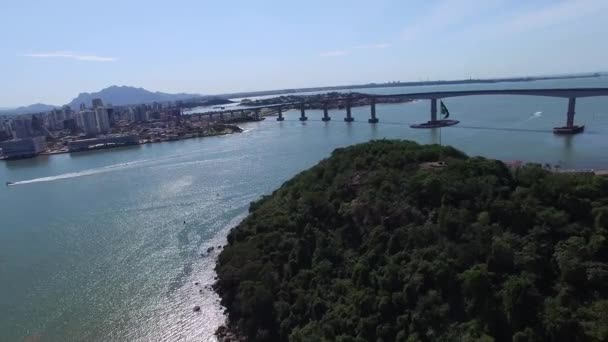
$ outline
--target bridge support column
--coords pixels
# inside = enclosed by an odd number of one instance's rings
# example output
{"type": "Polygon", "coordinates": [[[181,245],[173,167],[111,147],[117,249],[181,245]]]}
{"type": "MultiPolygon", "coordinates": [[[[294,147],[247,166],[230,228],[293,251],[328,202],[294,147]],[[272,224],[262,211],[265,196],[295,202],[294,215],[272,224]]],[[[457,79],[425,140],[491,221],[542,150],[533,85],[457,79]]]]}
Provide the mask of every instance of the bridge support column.
{"type": "Polygon", "coordinates": [[[376,116],[376,98],[374,97],[372,97],[371,102],[371,106],[370,104],[371,110],[371,118],[367,121],[370,123],[378,123],[379,121],[376,116]]]}
{"type": "Polygon", "coordinates": [[[568,105],[567,118],[567,122],[566,126],[569,127],[573,127],[574,125],[575,108],[576,104],[576,98],[569,98],[568,105]]]}
{"type": "Polygon", "coordinates": [[[436,122],[437,120],[437,100],[438,99],[434,98],[432,99],[431,100],[431,122],[436,122]]]}
{"type": "Polygon", "coordinates": [[[352,118],[351,108],[351,104],[350,99],[347,99],[346,102],[346,116],[344,119],[345,122],[353,122],[354,120],[354,118],[352,118]]]}
{"type": "Polygon", "coordinates": [[[282,114],[282,108],[280,105],[277,110],[278,110],[278,114],[277,121],[284,121],[284,118],[282,114]]]}
{"type": "Polygon", "coordinates": [[[308,119],[305,114],[305,103],[303,102],[302,103],[301,101],[300,106],[301,115],[299,119],[301,121],[306,121],[308,119]]]}
{"type": "Polygon", "coordinates": [[[326,101],[324,104],[324,109],[323,107],[324,114],[322,120],[326,122],[331,120],[331,119],[328,114],[328,104],[326,101]]]}
{"type": "Polygon", "coordinates": [[[574,125],[574,121],[576,101],[576,97],[571,97],[568,102],[567,119],[566,126],[562,127],[555,127],[553,131],[556,134],[575,134],[580,133],[584,131],[584,126],[574,125]]]}

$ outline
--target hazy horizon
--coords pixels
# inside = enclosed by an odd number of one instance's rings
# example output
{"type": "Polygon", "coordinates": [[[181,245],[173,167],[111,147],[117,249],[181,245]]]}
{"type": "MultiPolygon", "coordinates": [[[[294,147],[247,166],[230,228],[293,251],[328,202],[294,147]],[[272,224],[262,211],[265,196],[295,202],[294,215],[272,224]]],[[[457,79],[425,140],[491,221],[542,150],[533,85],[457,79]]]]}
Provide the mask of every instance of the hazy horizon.
{"type": "Polygon", "coordinates": [[[608,51],[601,43],[608,32],[604,19],[608,13],[608,2],[600,0],[514,2],[506,0],[492,0],[480,3],[474,0],[446,0],[402,2],[396,0],[323,2],[318,0],[297,4],[278,1],[221,3],[187,0],[164,3],[133,1],[127,3],[111,0],[96,4],[67,0],[29,5],[10,0],[0,15],[0,34],[4,43],[0,49],[0,63],[6,82],[0,85],[0,107],[12,108],[37,103],[57,105],[67,103],[81,92],[95,92],[111,85],[127,85],[160,92],[211,94],[394,81],[408,81],[494,78],[576,73],[606,70],[604,57],[608,51]]]}
{"type": "MultiPolygon", "coordinates": [[[[376,84],[387,84],[391,82],[409,83],[414,82],[426,82],[463,81],[468,79],[460,78],[462,79],[444,79],[422,80],[399,80],[371,82],[354,84],[336,84],[316,85],[298,88],[288,88],[288,87],[268,89],[261,89],[210,94],[192,93],[192,95],[213,96],[217,95],[234,94],[253,92],[278,91],[284,90],[299,89],[334,87],[341,87],[356,86],[376,84]]],[[[531,78],[542,77],[581,76],[590,75],[596,73],[605,74],[605,71],[589,71],[587,72],[582,72],[563,74],[526,75],[511,75],[499,76],[491,78],[478,78],[474,80],[489,80],[494,79],[498,80],[505,79],[531,77],[531,78]]],[[[0,106],[0,110],[10,110],[33,105],[50,105],[59,107],[67,104],[69,101],[65,103],[29,103],[11,107],[4,106],[0,106]]],[[[74,95],[74,98],[81,93],[95,93],[111,87],[122,87],[141,88],[151,92],[159,92],[154,89],[148,89],[138,86],[111,84],[100,89],[88,92],[81,92],[74,95]]],[[[186,93],[182,91],[177,91],[173,94],[186,93]]]]}

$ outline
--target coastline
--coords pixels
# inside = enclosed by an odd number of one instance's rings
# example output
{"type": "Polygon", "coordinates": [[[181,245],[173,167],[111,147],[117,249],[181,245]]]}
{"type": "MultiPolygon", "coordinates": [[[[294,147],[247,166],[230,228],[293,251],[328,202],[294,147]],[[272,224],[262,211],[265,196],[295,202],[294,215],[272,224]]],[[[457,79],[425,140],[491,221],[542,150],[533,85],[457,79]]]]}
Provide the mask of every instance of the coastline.
{"type": "MultiPolygon", "coordinates": [[[[141,140],[137,144],[119,145],[106,146],[95,148],[86,149],[71,151],[65,149],[50,151],[44,151],[35,156],[21,159],[30,159],[42,156],[48,156],[62,154],[73,153],[88,152],[100,150],[104,150],[117,148],[131,146],[136,146],[182,140],[219,136],[234,134],[244,132],[244,129],[236,125],[229,124],[225,124],[226,128],[222,131],[216,132],[189,134],[182,136],[173,137],[161,140],[151,140],[147,139],[141,140]]],[[[5,161],[9,161],[14,160],[0,157],[0,160],[5,161]]]]}

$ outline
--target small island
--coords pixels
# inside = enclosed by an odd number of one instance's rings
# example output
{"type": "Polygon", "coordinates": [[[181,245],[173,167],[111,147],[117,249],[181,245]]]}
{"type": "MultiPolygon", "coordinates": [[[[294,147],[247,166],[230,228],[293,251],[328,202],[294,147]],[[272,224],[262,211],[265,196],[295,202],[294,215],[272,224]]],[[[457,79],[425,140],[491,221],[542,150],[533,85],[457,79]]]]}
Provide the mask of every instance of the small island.
{"type": "Polygon", "coordinates": [[[218,338],[239,336],[250,341],[608,341],[608,178],[593,175],[551,172],[538,165],[524,165],[510,168],[499,161],[467,156],[454,148],[435,145],[423,146],[413,142],[382,140],[338,149],[327,159],[291,179],[273,193],[251,204],[249,216],[228,234],[228,243],[219,255],[216,268],[218,279],[214,287],[228,313],[228,326],[218,329],[218,338]]]}

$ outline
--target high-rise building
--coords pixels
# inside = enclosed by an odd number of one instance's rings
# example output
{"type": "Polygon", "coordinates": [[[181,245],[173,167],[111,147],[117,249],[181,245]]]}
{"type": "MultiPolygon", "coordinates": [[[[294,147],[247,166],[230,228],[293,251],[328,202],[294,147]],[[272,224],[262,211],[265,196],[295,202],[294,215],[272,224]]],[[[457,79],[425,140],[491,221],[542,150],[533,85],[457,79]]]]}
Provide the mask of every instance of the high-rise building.
{"type": "Polygon", "coordinates": [[[116,117],[116,112],[114,108],[112,107],[106,106],[106,109],[108,114],[110,126],[111,127],[115,126],[117,120],[116,117]]]}
{"type": "Polygon", "coordinates": [[[77,126],[83,130],[85,134],[91,136],[95,136],[98,132],[96,115],[96,111],[86,110],[78,113],[76,117],[77,119],[77,126]]]}
{"type": "Polygon", "coordinates": [[[92,100],[92,105],[93,109],[100,108],[98,107],[103,107],[103,103],[102,99],[98,98],[96,98],[92,100]]]}
{"type": "Polygon", "coordinates": [[[73,117],[73,112],[70,106],[68,105],[64,105],[62,108],[62,109],[64,113],[65,120],[69,119],[73,117]]]}
{"type": "Polygon", "coordinates": [[[10,127],[10,121],[4,118],[5,117],[0,117],[0,141],[3,141],[8,140],[12,138],[12,135],[10,127]]]}
{"type": "Polygon", "coordinates": [[[64,128],[63,125],[63,120],[65,120],[65,117],[63,109],[54,109],[54,110],[48,113],[47,112],[46,120],[47,126],[51,131],[54,130],[60,130],[64,128]]]}
{"type": "Polygon", "coordinates": [[[32,126],[31,119],[26,117],[21,117],[12,120],[11,125],[11,129],[12,135],[14,139],[20,139],[27,138],[33,136],[33,131],[32,126]]]}
{"type": "Polygon", "coordinates": [[[106,108],[102,107],[98,107],[95,109],[97,126],[98,133],[108,133],[110,130],[110,122],[108,112],[106,108]]]}
{"type": "Polygon", "coordinates": [[[80,111],[82,111],[86,110],[86,105],[83,103],[81,103],[79,107],[80,109],[80,111]]]}
{"type": "Polygon", "coordinates": [[[132,120],[130,121],[139,122],[146,121],[146,111],[145,106],[141,105],[135,106],[137,107],[132,108],[132,120]]]}

